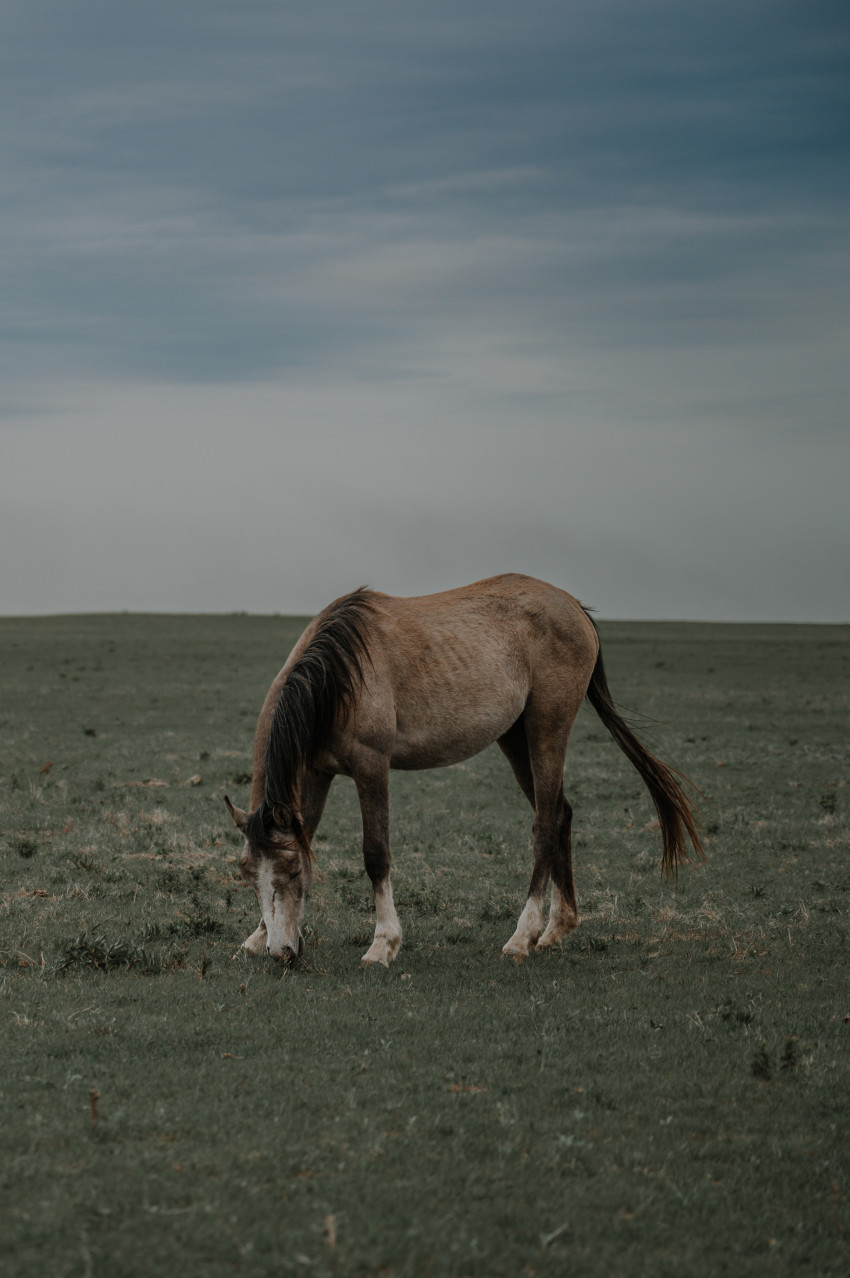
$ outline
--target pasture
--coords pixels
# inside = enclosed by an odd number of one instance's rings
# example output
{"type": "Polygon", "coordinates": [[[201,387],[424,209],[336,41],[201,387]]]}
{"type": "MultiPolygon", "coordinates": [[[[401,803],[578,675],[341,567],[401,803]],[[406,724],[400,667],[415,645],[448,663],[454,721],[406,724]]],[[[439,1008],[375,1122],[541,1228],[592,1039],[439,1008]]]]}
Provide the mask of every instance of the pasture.
{"type": "Polygon", "coordinates": [[[98,1278],[111,1274],[416,1276],[846,1274],[850,1268],[850,984],[848,980],[848,627],[601,623],[603,646],[613,697],[656,721],[635,724],[641,738],[700,785],[708,864],[662,883],[655,813],[639,779],[587,706],[581,712],[567,757],[566,792],[574,807],[574,859],[581,925],[556,951],[517,964],[502,957],[528,885],[531,812],[495,746],[464,766],[391,777],[393,880],[405,940],[390,970],[359,966],[373,931],[354,786],[337,779],[315,845],[320,876],[307,907],[304,959],[290,966],[238,952],[258,913],[235,865],[241,843],[222,801],[246,802],[255,714],[304,621],[281,617],[118,616],[0,620],[0,1033],[2,1037],[0,1231],[4,1277],[98,1278]]]}

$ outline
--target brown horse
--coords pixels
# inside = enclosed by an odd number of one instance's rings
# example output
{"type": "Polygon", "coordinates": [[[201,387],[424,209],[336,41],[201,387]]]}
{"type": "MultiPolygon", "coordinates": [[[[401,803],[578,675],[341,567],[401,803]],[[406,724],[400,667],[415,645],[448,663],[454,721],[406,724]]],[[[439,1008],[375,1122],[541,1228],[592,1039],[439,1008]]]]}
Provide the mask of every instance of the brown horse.
{"type": "Polygon", "coordinates": [[[263,918],[243,946],[278,957],[304,948],[300,928],[314,863],[311,845],[334,776],[341,773],[354,779],[361,807],[365,867],[373,885],[377,919],[375,937],[362,962],[387,966],[399,949],[401,934],[390,882],[388,779],[390,769],[424,769],[458,763],[497,741],[534,811],[532,875],[527,902],[503,952],[518,958],[556,945],[578,922],[571,862],[571,808],[562,790],[565,753],[572,726],[585,695],[645,782],[658,812],[663,844],[662,866],[669,874],[690,857],[686,837],[699,857],[703,856],[693,812],[674,771],[646,751],[617,712],[608,691],[596,626],[577,600],[558,588],[525,576],[508,574],[430,596],[399,598],[361,589],[332,603],[308,625],[267,694],[256,728],[250,815],[225,800],[236,825],[247,836],[240,867],[257,894],[263,918]],[[544,892],[551,877],[551,905],[544,929],[544,892]]]}

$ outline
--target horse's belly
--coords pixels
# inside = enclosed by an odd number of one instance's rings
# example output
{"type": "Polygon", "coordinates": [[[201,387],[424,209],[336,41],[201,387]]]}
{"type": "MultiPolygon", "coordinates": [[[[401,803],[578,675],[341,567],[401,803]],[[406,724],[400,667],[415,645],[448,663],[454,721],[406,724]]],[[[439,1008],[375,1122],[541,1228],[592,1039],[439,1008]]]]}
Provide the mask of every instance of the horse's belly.
{"type": "Polygon", "coordinates": [[[419,722],[400,717],[390,757],[390,767],[399,770],[411,770],[447,766],[467,759],[479,753],[505,733],[524,710],[524,699],[519,699],[471,716],[456,712],[434,720],[431,716],[419,722]]]}

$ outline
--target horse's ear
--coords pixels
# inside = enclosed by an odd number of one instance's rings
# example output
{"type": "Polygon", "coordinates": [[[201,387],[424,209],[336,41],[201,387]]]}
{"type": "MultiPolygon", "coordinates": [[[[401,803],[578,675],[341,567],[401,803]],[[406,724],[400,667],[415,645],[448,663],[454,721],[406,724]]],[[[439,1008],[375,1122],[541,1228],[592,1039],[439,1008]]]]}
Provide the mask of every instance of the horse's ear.
{"type": "Polygon", "coordinates": [[[237,828],[244,834],[246,829],[249,817],[246,812],[236,807],[230,802],[229,798],[225,794],[224,800],[230,814],[237,828]]]}

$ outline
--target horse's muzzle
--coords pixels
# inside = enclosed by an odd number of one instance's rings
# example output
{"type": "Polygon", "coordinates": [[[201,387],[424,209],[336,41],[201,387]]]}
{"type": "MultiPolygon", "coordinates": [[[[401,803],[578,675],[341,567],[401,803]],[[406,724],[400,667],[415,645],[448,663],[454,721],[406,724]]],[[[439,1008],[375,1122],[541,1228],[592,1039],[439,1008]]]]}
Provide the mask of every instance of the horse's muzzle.
{"type": "Polygon", "coordinates": [[[267,944],[266,951],[271,957],[279,959],[285,962],[289,962],[296,958],[300,958],[303,955],[305,944],[303,936],[299,930],[297,941],[297,946],[295,947],[286,942],[282,950],[275,954],[267,944]]]}

